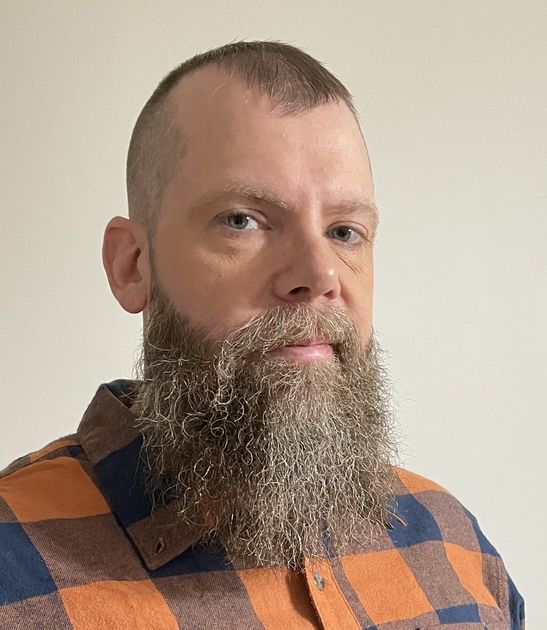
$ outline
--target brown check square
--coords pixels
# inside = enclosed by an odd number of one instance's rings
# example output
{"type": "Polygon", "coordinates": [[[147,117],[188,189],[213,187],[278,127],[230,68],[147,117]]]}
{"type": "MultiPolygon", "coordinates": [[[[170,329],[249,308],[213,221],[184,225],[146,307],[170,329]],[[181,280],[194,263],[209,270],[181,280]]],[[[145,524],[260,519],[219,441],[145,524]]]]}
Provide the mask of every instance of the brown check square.
{"type": "Polygon", "coordinates": [[[130,543],[111,514],[75,519],[57,519],[25,524],[25,529],[36,548],[43,558],[55,582],[59,588],[81,585],[96,581],[113,580],[142,580],[149,576],[135,554],[130,543]]]}

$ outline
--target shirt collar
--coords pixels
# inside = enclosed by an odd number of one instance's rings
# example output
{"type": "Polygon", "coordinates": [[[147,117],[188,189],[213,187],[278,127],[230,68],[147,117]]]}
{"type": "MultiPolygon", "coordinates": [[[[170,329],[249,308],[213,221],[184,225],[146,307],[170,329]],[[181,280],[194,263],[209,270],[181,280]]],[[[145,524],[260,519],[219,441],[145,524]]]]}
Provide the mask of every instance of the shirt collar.
{"type": "Polygon", "coordinates": [[[92,465],[101,487],[109,502],[113,514],[134,544],[147,568],[154,571],[179,555],[200,539],[196,532],[181,527],[173,504],[154,507],[151,497],[145,490],[145,470],[142,448],[142,437],[135,425],[135,417],[129,407],[136,385],[136,381],[118,380],[100,386],[86,411],[78,428],[80,442],[92,465]]]}

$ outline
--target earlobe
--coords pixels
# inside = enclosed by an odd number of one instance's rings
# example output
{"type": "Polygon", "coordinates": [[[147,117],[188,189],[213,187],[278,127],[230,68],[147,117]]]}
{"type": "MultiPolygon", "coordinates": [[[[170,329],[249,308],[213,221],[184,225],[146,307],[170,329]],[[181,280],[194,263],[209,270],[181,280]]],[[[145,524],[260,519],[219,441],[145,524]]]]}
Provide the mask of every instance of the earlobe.
{"type": "Polygon", "coordinates": [[[110,220],[105,230],[102,253],[103,263],[111,290],[122,307],[130,313],[138,313],[144,310],[147,304],[149,291],[149,268],[148,241],[145,226],[133,220],[118,216],[110,220]]]}

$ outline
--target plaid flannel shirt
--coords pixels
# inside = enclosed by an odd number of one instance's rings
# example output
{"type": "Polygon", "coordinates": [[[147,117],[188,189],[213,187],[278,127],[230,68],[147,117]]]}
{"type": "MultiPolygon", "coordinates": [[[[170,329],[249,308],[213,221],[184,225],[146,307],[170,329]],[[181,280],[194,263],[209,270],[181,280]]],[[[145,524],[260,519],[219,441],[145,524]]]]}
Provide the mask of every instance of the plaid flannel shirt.
{"type": "Polygon", "coordinates": [[[352,554],[305,563],[305,571],[297,573],[282,569],[242,569],[231,562],[223,552],[197,545],[197,535],[175,526],[175,514],[167,505],[154,511],[144,490],[139,454],[142,443],[129,408],[131,381],[117,381],[99,388],[76,433],[15,461],[0,474],[0,629],[137,629],[326,630],[421,630],[439,628],[456,629],[521,630],[524,626],[524,605],[497,552],[481,532],[475,518],[443,488],[424,478],[398,468],[397,508],[391,523],[373,545],[365,543],[352,554]]]}

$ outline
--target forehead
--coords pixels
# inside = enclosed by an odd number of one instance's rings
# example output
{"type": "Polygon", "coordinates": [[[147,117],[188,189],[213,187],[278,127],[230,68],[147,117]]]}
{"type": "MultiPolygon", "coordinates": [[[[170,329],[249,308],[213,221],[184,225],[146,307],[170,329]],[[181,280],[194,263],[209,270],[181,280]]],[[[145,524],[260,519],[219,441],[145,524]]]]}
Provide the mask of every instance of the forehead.
{"type": "Polygon", "coordinates": [[[217,183],[228,181],[239,181],[280,191],[289,196],[299,193],[324,197],[352,194],[373,197],[373,187],[367,152],[358,124],[346,104],[341,101],[323,104],[298,114],[285,114],[270,100],[268,96],[215,68],[205,68],[184,78],[173,91],[172,102],[177,124],[184,142],[184,153],[175,178],[188,194],[204,194],[217,183]]]}

